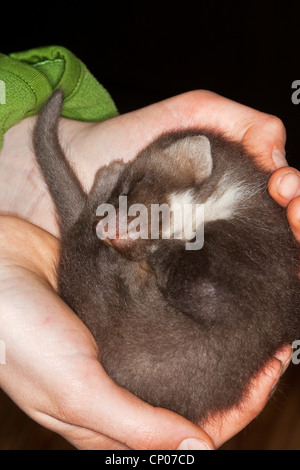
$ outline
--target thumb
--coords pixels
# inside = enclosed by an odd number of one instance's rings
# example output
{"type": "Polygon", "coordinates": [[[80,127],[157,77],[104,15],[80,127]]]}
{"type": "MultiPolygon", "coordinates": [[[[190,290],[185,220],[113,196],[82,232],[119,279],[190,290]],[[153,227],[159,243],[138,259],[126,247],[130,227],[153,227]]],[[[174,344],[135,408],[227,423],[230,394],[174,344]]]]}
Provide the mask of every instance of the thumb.
{"type": "Polygon", "coordinates": [[[287,217],[295,238],[300,242],[300,173],[297,169],[290,167],[283,167],[274,172],[270,177],[268,187],[271,197],[279,204],[284,207],[287,207],[287,217]]]}
{"type": "Polygon", "coordinates": [[[273,171],[278,168],[288,165],[285,156],[286,130],[281,120],[274,116],[261,113],[257,116],[246,130],[243,137],[242,142],[247,150],[251,153],[258,156],[258,161],[266,170],[273,171]]]}
{"type": "Polygon", "coordinates": [[[213,441],[204,430],[174,412],[161,408],[156,408],[143,401],[131,393],[119,386],[105,374],[100,363],[95,361],[93,365],[89,364],[88,379],[85,383],[77,382],[76,391],[76,408],[72,410],[72,405],[68,407],[67,423],[72,425],[73,429],[66,427],[65,438],[78,448],[85,449],[117,449],[124,448],[138,450],[194,450],[207,450],[214,449],[213,441]],[[74,433],[74,427],[81,430],[74,433]],[[80,415],[77,414],[80,408],[80,415]]]}

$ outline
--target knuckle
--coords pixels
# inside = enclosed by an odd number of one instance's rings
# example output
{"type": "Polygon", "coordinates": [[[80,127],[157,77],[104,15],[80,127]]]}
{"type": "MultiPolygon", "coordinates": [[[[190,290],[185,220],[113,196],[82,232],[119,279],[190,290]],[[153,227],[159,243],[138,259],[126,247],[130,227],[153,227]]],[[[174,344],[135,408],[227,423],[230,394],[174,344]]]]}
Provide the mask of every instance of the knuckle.
{"type": "Polygon", "coordinates": [[[182,95],[186,97],[184,98],[190,99],[192,103],[198,102],[199,100],[202,104],[203,99],[207,99],[212,98],[214,99],[217,95],[213,92],[209,90],[203,89],[197,89],[186,92],[182,95]]]}
{"type": "Polygon", "coordinates": [[[279,134],[285,136],[286,132],[285,126],[282,120],[278,117],[274,115],[270,115],[268,118],[267,123],[268,127],[272,129],[275,132],[273,133],[279,134]]]}

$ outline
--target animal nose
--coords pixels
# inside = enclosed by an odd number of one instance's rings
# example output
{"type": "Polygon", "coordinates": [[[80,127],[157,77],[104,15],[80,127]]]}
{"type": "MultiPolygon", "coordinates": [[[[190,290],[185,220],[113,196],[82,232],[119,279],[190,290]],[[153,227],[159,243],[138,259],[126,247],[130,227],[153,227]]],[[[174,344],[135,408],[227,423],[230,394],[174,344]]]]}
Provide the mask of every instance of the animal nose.
{"type": "Polygon", "coordinates": [[[95,228],[97,237],[105,244],[117,250],[122,251],[122,249],[126,249],[132,241],[128,233],[128,229],[127,220],[125,222],[124,220],[120,221],[118,211],[114,218],[107,218],[97,217],[95,220],[95,228]]]}

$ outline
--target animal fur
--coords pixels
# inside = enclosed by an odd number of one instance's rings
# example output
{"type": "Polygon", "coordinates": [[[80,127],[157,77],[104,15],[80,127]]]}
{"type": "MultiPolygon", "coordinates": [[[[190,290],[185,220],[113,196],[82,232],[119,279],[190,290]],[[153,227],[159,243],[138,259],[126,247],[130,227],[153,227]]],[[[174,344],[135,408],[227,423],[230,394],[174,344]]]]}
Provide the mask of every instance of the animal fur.
{"type": "Polygon", "coordinates": [[[300,330],[298,263],[299,250],[291,232],[283,209],[272,200],[267,191],[268,174],[255,165],[253,156],[247,154],[242,146],[210,130],[193,129],[163,135],[147,147],[130,163],[115,162],[97,172],[93,186],[89,194],[84,191],[66,159],[58,140],[58,122],[63,99],[62,91],[56,91],[40,112],[33,135],[36,157],[56,206],[61,232],[61,245],[58,269],[58,293],[93,333],[99,347],[99,359],[109,375],[119,384],[153,405],[170,408],[198,424],[215,412],[222,412],[239,403],[247,392],[251,380],[280,346],[299,338],[300,330]],[[118,197],[126,194],[129,204],[140,203],[146,205],[189,201],[205,205],[204,247],[199,250],[185,250],[185,240],[107,240],[104,244],[97,236],[97,227],[101,220],[96,217],[97,207],[103,203],[112,203],[118,210],[118,197]]]}

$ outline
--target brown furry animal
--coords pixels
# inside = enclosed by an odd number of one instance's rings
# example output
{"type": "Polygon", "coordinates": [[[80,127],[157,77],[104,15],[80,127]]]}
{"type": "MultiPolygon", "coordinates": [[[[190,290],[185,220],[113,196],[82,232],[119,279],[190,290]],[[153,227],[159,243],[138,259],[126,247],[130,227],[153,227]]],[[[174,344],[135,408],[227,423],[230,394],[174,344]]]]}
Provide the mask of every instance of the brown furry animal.
{"type": "Polygon", "coordinates": [[[57,128],[63,97],[61,91],[56,91],[45,105],[38,118],[34,133],[34,145],[37,159],[57,209],[61,232],[61,247],[58,271],[59,294],[91,330],[99,347],[99,359],[110,376],[119,384],[153,405],[170,408],[198,424],[212,413],[229,409],[243,398],[252,377],[257,373],[280,346],[300,337],[298,262],[298,247],[292,235],[283,209],[272,200],[267,191],[268,174],[259,169],[241,146],[211,131],[195,130],[166,134],[148,146],[128,165],[116,162],[98,171],[90,193],[86,194],[69,165],[59,144],[57,128]],[[149,208],[151,204],[164,204],[179,208],[184,202],[204,204],[204,245],[202,249],[188,250],[185,243],[192,242],[187,234],[184,239],[131,239],[119,233],[115,238],[109,237],[103,242],[97,237],[105,231],[102,217],[97,217],[97,208],[105,202],[113,205],[119,218],[119,195],[127,196],[128,206],[138,202],[149,208]]]}

